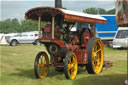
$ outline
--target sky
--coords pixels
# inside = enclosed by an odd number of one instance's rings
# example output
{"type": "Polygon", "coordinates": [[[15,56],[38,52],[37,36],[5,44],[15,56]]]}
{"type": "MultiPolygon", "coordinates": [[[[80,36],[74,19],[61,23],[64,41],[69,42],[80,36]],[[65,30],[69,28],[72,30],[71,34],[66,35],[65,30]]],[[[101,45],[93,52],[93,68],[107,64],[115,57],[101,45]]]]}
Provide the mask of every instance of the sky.
{"type": "MultiPolygon", "coordinates": [[[[32,8],[40,6],[47,6],[54,7],[54,0],[0,0],[0,14],[1,18],[0,16],[0,21],[2,21],[9,18],[14,19],[12,18],[17,18],[19,21],[24,19],[24,16],[25,12],[32,8]]],[[[83,10],[84,9],[92,7],[98,8],[102,8],[108,10],[113,9],[115,6],[115,0],[62,0],[62,5],[63,7],[68,9],[69,10],[77,11],[82,12],[83,10]]]]}

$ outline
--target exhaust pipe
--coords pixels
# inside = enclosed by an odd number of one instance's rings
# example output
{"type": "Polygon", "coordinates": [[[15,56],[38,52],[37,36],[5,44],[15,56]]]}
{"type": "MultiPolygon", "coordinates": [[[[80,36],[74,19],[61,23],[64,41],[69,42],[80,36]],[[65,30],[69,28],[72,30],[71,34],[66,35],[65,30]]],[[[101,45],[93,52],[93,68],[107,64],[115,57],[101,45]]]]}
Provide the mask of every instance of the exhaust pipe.
{"type": "Polygon", "coordinates": [[[55,0],[55,8],[62,8],[62,0],[55,0]]]}

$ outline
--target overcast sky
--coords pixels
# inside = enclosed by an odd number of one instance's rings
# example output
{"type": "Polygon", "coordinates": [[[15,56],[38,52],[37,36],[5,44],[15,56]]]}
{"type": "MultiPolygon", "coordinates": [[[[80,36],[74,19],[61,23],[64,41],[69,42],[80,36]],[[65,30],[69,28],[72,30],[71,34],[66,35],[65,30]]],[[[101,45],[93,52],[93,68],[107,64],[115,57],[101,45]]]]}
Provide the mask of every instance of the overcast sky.
{"type": "MultiPolygon", "coordinates": [[[[0,21],[3,20],[7,19],[8,18],[18,18],[18,20],[20,20],[24,19],[24,13],[31,8],[32,8],[40,6],[49,6],[54,7],[54,0],[0,0],[1,2],[0,1],[1,7],[0,7],[1,9],[0,14],[1,18],[0,16],[0,21]]],[[[77,11],[82,12],[83,10],[84,9],[92,7],[101,8],[108,10],[109,10],[115,7],[115,0],[61,0],[63,1],[62,3],[63,7],[68,8],[66,9],[77,11]]]]}

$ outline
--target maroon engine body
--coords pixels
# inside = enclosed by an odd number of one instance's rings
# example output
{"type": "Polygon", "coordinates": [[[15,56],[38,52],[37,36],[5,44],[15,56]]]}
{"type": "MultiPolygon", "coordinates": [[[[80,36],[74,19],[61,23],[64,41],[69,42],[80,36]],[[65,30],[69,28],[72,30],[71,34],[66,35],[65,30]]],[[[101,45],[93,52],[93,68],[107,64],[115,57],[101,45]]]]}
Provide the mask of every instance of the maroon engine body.
{"type": "MultiPolygon", "coordinates": [[[[76,54],[77,58],[78,64],[87,64],[88,62],[88,51],[86,49],[82,49],[86,47],[87,43],[90,38],[91,34],[89,29],[87,28],[83,31],[81,32],[83,33],[76,32],[72,32],[72,34],[70,34],[71,35],[67,37],[70,37],[70,41],[69,39],[70,42],[63,41],[66,39],[61,40],[60,38],[61,34],[64,36],[68,35],[69,34],[64,33],[62,34],[60,30],[59,29],[55,29],[55,33],[57,34],[53,35],[56,37],[53,39],[52,38],[51,25],[49,24],[47,24],[44,29],[43,32],[43,33],[40,39],[38,40],[41,42],[46,45],[46,47],[48,51],[52,56],[56,57],[55,61],[56,60],[58,60],[54,62],[57,63],[57,61],[61,61],[65,56],[67,52],[72,51],[76,54]]],[[[55,67],[57,65],[56,63],[55,67]]]]}

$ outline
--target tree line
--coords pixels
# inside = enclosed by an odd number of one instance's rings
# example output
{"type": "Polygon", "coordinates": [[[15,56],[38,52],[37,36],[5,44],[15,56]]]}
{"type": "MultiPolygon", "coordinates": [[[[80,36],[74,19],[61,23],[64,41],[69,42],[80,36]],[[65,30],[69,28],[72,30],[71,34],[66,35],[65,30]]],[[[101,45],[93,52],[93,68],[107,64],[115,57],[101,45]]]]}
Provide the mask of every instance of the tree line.
{"type": "Polygon", "coordinates": [[[32,31],[36,31],[37,29],[37,22],[33,21],[25,20],[20,21],[22,22],[17,21],[19,20],[15,18],[13,19],[7,19],[3,21],[0,21],[0,33],[6,33],[19,32],[23,32],[32,31]]]}
{"type": "Polygon", "coordinates": [[[108,11],[104,9],[100,8],[88,8],[83,10],[84,13],[93,14],[103,14],[101,15],[106,14],[115,14],[115,9],[108,10],[108,11]]]}
{"type": "MultiPolygon", "coordinates": [[[[19,23],[18,19],[14,18],[15,19],[7,19],[3,21],[0,21],[0,33],[8,33],[19,32],[17,33],[21,32],[36,31],[38,30],[38,22],[37,21],[23,20],[22,19],[19,23]]],[[[87,8],[89,9],[84,9],[83,11],[84,13],[93,14],[115,14],[115,9],[110,10],[106,11],[105,9],[99,8],[87,8]]],[[[41,25],[43,26],[47,23],[43,23],[41,25]]]]}

